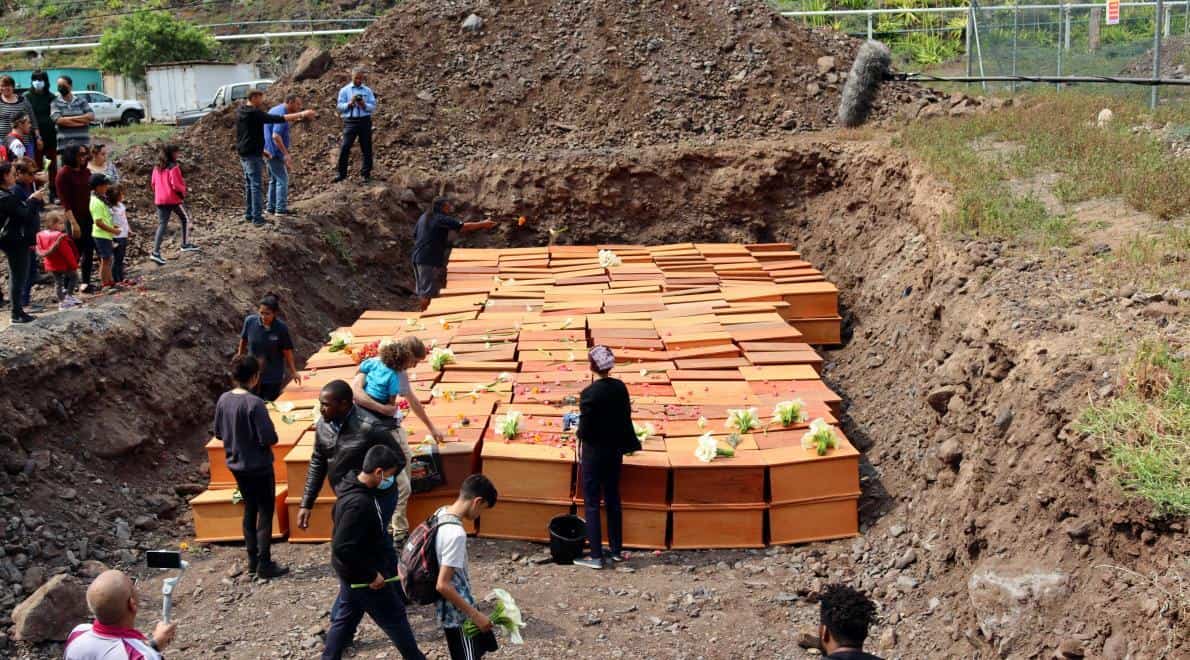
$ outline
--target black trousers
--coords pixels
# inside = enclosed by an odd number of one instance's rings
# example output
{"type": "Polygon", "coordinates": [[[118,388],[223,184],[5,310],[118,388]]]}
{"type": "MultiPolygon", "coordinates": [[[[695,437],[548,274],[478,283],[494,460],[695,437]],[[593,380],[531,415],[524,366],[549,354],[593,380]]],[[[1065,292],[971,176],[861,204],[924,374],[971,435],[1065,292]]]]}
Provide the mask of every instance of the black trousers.
{"type": "Polygon", "coordinates": [[[246,549],[250,559],[258,560],[262,565],[271,560],[271,538],[272,522],[275,504],[275,489],[274,476],[271,470],[267,473],[253,474],[233,473],[244,505],[243,528],[246,549]]]}
{"type": "Polygon", "coordinates": [[[354,589],[340,577],[340,591],[335,603],[340,606],[332,613],[322,660],[339,660],[354,637],[355,632],[364,614],[369,615],[377,626],[388,636],[404,660],[426,660],[417,644],[402,601],[395,591],[398,587],[388,584],[376,591],[366,587],[354,589]]]}
{"type": "Polygon", "coordinates": [[[113,276],[114,281],[121,282],[125,280],[125,270],[124,263],[127,250],[128,238],[118,238],[114,239],[114,253],[113,276]]]}
{"type": "Polygon", "coordinates": [[[358,137],[363,159],[361,176],[370,177],[373,166],[372,121],[370,117],[357,118],[344,120],[343,136],[339,155],[337,168],[339,177],[346,178],[351,147],[358,137]]]}
{"type": "Polygon", "coordinates": [[[582,463],[582,480],[585,516],[591,558],[602,558],[602,535],[600,515],[600,500],[603,500],[606,513],[608,545],[612,554],[619,554],[622,550],[622,511],[619,487],[622,465],[622,457],[618,455],[611,457],[600,457],[592,461],[584,457],[582,463]]]}
{"type": "Polygon", "coordinates": [[[29,273],[29,260],[32,254],[26,244],[10,244],[6,243],[0,246],[8,261],[10,284],[9,291],[12,315],[14,319],[24,314],[22,304],[26,279],[29,273]]]}

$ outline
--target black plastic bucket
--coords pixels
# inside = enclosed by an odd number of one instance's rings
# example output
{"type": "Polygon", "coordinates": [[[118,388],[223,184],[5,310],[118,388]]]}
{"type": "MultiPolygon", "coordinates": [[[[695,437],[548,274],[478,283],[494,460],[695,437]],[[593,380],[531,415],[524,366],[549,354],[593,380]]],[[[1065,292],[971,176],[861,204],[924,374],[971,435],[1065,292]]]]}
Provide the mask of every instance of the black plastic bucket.
{"type": "Polygon", "coordinates": [[[582,518],[572,514],[563,514],[553,517],[549,524],[550,550],[553,561],[558,564],[570,564],[582,555],[586,539],[585,522],[582,518]]]}

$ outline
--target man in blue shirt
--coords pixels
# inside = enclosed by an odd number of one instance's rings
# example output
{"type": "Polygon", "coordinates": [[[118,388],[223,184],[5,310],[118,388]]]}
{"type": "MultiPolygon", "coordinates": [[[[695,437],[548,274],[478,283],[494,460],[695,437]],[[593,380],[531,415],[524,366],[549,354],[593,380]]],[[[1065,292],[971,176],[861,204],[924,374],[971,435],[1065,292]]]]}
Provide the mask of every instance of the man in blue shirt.
{"type": "Polygon", "coordinates": [[[373,163],[372,138],[372,115],[376,108],[376,98],[372,90],[365,85],[365,75],[363,69],[357,68],[352,71],[352,82],[340,90],[337,101],[337,108],[344,123],[343,137],[338,160],[338,171],[334,182],[343,181],[346,177],[351,147],[358,137],[363,158],[362,175],[365,182],[370,180],[373,163]]]}
{"type": "MultiPolygon", "coordinates": [[[[290,123],[263,124],[265,142],[264,149],[270,176],[266,204],[266,212],[277,216],[292,215],[288,208],[289,172],[292,166],[290,150],[290,123]]],[[[302,99],[294,94],[290,94],[285,98],[285,102],[270,109],[268,114],[280,116],[302,112],[302,99]]]]}

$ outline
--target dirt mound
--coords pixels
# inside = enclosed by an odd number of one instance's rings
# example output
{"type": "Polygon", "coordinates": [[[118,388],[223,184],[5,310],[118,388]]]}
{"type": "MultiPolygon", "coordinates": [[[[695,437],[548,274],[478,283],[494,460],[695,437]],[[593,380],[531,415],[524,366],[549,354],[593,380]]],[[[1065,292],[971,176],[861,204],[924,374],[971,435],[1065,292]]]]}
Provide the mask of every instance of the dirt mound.
{"type": "MultiPolygon", "coordinates": [[[[833,125],[841,84],[859,42],[842,34],[812,30],[785,19],[762,0],[657,2],[533,0],[511,3],[418,0],[401,4],[357,38],[333,52],[335,67],[319,79],[281,82],[269,91],[270,104],[293,91],[321,113],[315,122],[294,127],[296,176],[326,181],[341,127],[332,103],[352,66],[366,66],[380,105],[375,128],[377,173],[382,179],[399,167],[414,165],[446,170],[477,158],[518,157],[558,149],[636,146],[692,140],[771,136],[787,132],[819,129],[833,125]],[[461,27],[473,11],[483,26],[474,32],[461,27]]],[[[234,110],[208,117],[183,135],[189,176],[206,178],[221,199],[233,203],[241,186],[233,150],[234,110]]],[[[891,84],[883,89],[875,117],[888,116],[899,104],[930,92],[914,85],[891,84]]],[[[126,160],[146,176],[152,160],[142,152],[126,160]]]]}
{"type": "MultiPolygon", "coordinates": [[[[1190,54],[1186,54],[1190,46],[1190,38],[1173,36],[1164,38],[1161,49],[1161,64],[1160,77],[1178,79],[1187,77],[1190,60],[1190,54]]],[[[1136,57],[1121,73],[1123,75],[1148,78],[1152,76],[1153,54],[1154,50],[1150,48],[1142,54],[1136,57]]]]}

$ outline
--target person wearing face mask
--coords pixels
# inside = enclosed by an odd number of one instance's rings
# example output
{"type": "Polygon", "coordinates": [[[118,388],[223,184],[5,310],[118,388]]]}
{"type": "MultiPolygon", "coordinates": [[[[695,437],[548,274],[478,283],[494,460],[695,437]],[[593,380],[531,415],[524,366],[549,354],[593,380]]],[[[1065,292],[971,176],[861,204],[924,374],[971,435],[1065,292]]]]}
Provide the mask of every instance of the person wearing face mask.
{"type": "Polygon", "coordinates": [[[49,160],[49,177],[50,199],[56,201],[55,184],[55,177],[57,169],[57,133],[56,126],[51,118],[51,104],[55,97],[49,86],[48,75],[45,71],[38,70],[31,73],[31,88],[24,95],[32,107],[35,127],[34,136],[35,151],[33,159],[39,171],[44,168],[44,161],[49,160]]]}
{"type": "MultiPolygon", "coordinates": [[[[15,120],[22,116],[29,118],[31,125],[27,131],[20,135],[23,151],[15,157],[10,154],[10,159],[33,154],[36,146],[37,124],[33,106],[27,98],[16,93],[14,78],[8,75],[1,75],[0,80],[0,136],[8,136],[13,131],[15,120]]],[[[6,145],[9,140],[5,138],[6,145]]]]}
{"type": "Polygon", "coordinates": [[[386,581],[396,575],[395,567],[386,563],[384,554],[376,548],[388,542],[386,526],[382,524],[379,493],[405,465],[405,458],[389,446],[378,445],[370,448],[364,455],[360,468],[346,471],[335,490],[337,498],[332,513],[334,531],[331,546],[332,555],[331,562],[340,582],[322,660],[339,660],[348,645],[365,613],[383,630],[406,660],[421,660],[426,657],[419,649],[408,621],[404,605],[394,586],[386,581]]]}
{"type": "Polygon", "coordinates": [[[69,145],[90,145],[89,129],[94,117],[92,109],[87,101],[74,95],[72,91],[73,82],[70,76],[63,75],[58,78],[57,85],[59,96],[51,102],[51,118],[57,129],[57,148],[59,152],[69,145]]]}
{"type": "Polygon", "coordinates": [[[215,405],[214,434],[224,445],[227,466],[233,475],[244,502],[243,531],[248,560],[248,572],[258,578],[269,579],[286,574],[289,570],[271,560],[271,538],[275,491],[272,448],[279,440],[264,401],[251,392],[260,378],[260,363],[254,356],[241,356],[233,361],[231,368],[233,389],[223,394],[215,405]]]}

